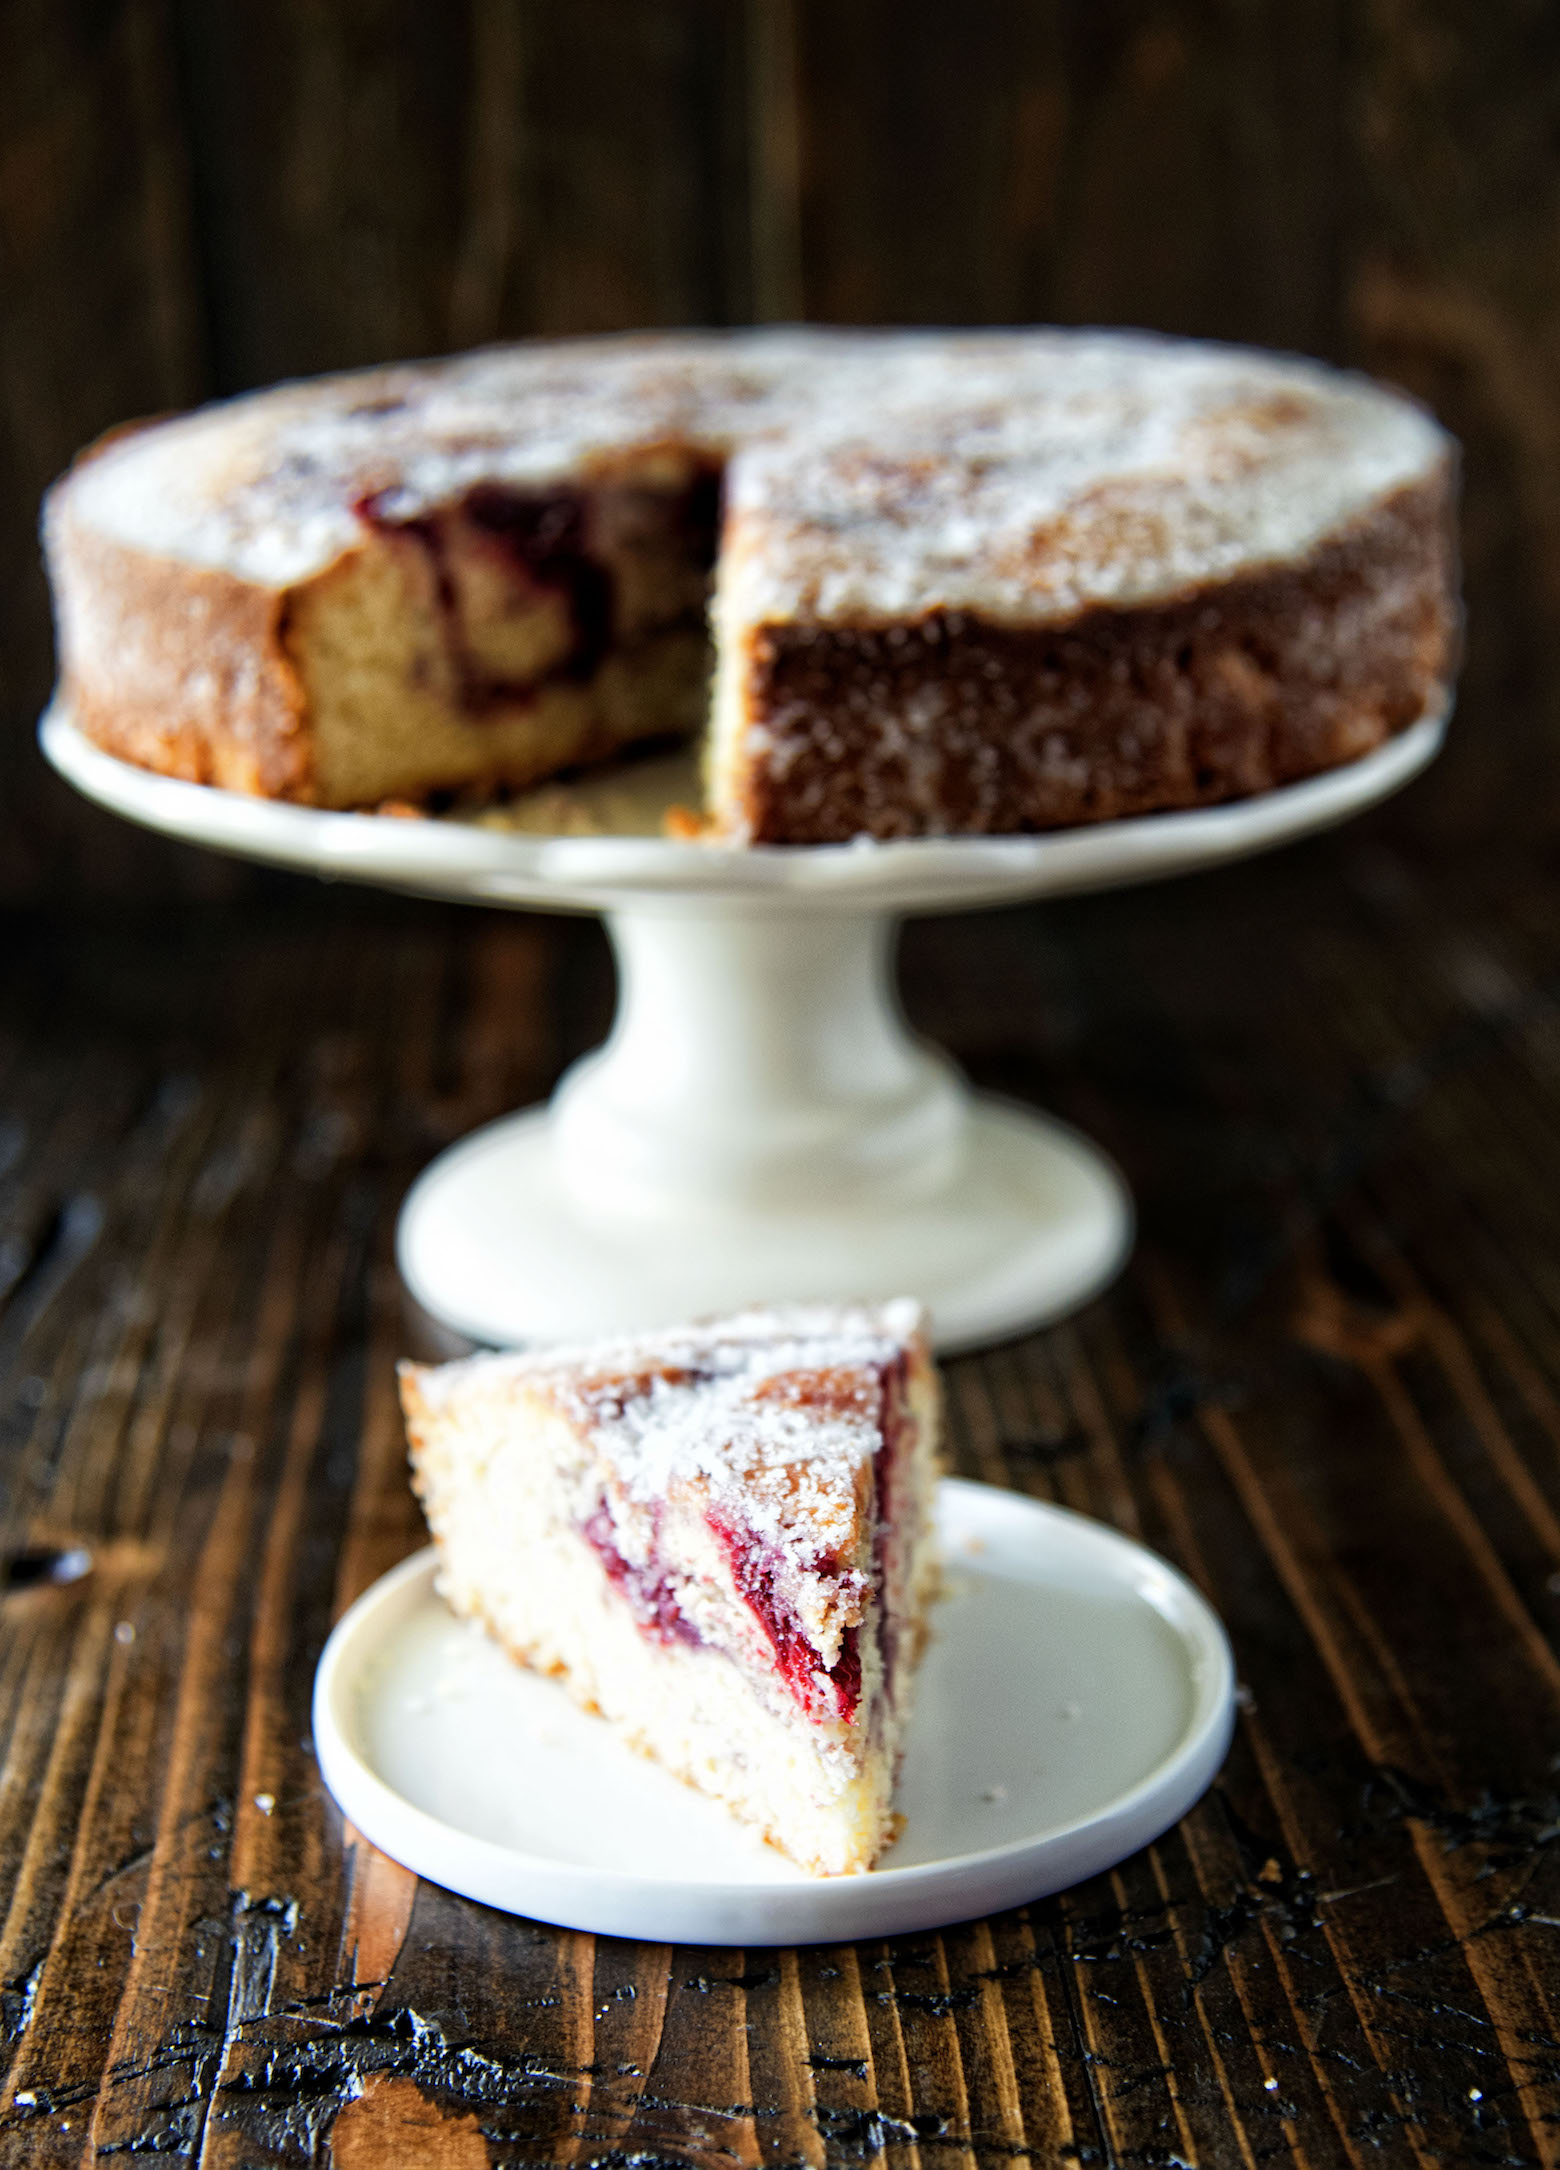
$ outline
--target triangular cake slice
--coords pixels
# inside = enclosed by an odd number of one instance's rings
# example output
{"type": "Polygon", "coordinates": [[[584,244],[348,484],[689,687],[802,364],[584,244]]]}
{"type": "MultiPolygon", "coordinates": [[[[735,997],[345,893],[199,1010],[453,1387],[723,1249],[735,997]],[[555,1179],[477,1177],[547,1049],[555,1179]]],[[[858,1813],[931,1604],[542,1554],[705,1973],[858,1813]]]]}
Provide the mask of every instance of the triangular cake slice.
{"type": "Polygon", "coordinates": [[[756,1309],[719,1321],[582,1347],[476,1358],[437,1368],[401,1367],[414,1482],[441,1554],[440,1588],[456,1612],[479,1621],[521,1662],[559,1675],[576,1700],[611,1720],[629,1743],[722,1802],[803,1865],[825,1875],[867,1869],[893,1835],[892,1792],[935,1573],[932,1526],[940,1400],[919,1306],[905,1300],[876,1307],[756,1309]]]}

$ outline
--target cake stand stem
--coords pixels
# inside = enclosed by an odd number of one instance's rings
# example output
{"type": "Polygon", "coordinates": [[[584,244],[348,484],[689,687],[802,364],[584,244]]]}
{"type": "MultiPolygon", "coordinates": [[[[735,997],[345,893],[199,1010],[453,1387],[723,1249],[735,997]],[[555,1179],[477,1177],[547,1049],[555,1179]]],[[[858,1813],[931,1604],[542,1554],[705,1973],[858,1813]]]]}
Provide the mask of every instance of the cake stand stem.
{"type": "Polygon", "coordinates": [[[582,1212],[614,1222],[626,1214],[729,1219],[733,1214],[845,1207],[876,1213],[932,1196],[955,1180],[967,1146],[971,1096],[951,1061],[909,1034],[898,1005],[891,971],[896,925],[883,912],[736,913],[637,906],[607,915],[620,975],[618,1011],[608,1043],[569,1071],[553,1102],[553,1135],[560,1179],[582,1212]]]}
{"type": "Polygon", "coordinates": [[[917,1295],[929,1306],[940,1347],[961,1347],[1049,1320],[1073,1308],[1115,1275],[1130,1248],[1131,1202],[1105,1157],[1060,1123],[974,1095],[950,1060],[909,1033],[892,980],[895,918],[881,909],[819,909],[794,899],[757,909],[686,896],[613,901],[607,917],[620,969],[618,1013],[606,1044],[570,1069],[549,1106],[502,1119],[448,1150],[415,1183],[402,1213],[397,1254],[410,1294],[435,1319],[475,1340],[507,1345],[637,1329],[755,1304],[917,1295]]]}

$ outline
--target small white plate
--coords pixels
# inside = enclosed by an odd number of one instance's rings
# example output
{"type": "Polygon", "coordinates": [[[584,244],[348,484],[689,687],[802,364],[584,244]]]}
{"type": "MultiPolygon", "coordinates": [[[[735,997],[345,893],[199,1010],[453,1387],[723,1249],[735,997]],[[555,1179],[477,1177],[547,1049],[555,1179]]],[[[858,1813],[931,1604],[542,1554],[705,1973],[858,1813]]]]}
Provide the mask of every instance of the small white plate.
{"type": "Polygon", "coordinates": [[[433,1589],[434,1553],[423,1551],[381,1579],[340,1620],[319,1660],[313,1725],[322,1774],[345,1815],[375,1844],[421,1876],[495,1907],[573,1928],[660,1941],[749,1945],[808,1943],[919,1931],[1027,1902],[1108,1868],[1167,1829],[1198,1799],[1220,1767],[1231,1737],[1234,1677],[1230,1649],[1217,1617],[1188,1582],[1157,1556],[1102,1524],[994,1487],[945,1481],[938,1513],[949,1591],[937,1609],[897,1802],[906,1832],[872,1873],[831,1879],[808,1876],[688,1788],[623,1747],[603,1722],[579,1712],[555,1682],[526,1672],[448,1611],[433,1589]]]}

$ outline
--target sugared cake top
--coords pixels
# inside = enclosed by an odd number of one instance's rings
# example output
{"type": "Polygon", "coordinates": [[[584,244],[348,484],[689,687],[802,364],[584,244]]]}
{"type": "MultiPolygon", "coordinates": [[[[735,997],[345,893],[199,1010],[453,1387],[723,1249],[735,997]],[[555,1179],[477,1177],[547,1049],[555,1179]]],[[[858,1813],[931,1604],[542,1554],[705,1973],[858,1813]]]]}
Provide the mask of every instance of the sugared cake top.
{"type": "Polygon", "coordinates": [[[676,1485],[699,1484],[713,1501],[740,1500],[743,1526],[789,1549],[828,1549],[844,1542],[864,1497],[863,1480],[883,1442],[885,1372],[902,1361],[925,1327],[920,1305],[901,1299],[879,1306],[794,1306],[753,1309],[713,1323],[669,1329],[605,1342],[478,1357],[415,1374],[424,1403],[435,1411],[457,1394],[539,1392],[579,1427],[631,1497],[663,1501],[676,1485]]]}
{"type": "Polygon", "coordinates": [[[745,616],[895,618],[939,609],[1062,621],[1092,603],[1141,604],[1298,554],[1445,458],[1447,439],[1416,405],[1370,382],[1287,357],[1116,332],[854,333],[788,329],[535,344],[282,386],[116,438],[69,478],[73,517],[124,545],[279,587],[310,578],[355,546],[366,499],[384,516],[408,519],[481,483],[532,487],[666,451],[727,462],[727,501],[747,517],[744,542],[721,560],[722,597],[745,616]]]}

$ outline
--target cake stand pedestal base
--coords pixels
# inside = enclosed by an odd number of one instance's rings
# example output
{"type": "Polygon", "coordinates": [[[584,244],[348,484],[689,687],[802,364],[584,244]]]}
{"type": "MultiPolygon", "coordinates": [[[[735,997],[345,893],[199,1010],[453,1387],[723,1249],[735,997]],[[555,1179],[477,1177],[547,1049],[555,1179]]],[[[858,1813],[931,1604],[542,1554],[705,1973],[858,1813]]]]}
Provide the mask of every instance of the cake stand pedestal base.
{"type": "Polygon", "coordinates": [[[931,1310],[937,1345],[946,1352],[1056,1319],[1105,1286],[1129,1252],[1133,1217],[1124,1184],[1104,1156],[1060,1123],[972,1094],[950,1062],[907,1032],[893,995],[891,917],[876,913],[717,912],[647,906],[608,913],[620,970],[619,1012],[608,1043],[565,1076],[550,1106],[495,1121],[440,1156],[415,1184],[401,1213],[397,1258],[410,1295],[432,1318],[475,1341],[504,1345],[636,1330],[755,1303],[918,1296],[931,1310]]]}
{"type": "Polygon", "coordinates": [[[1108,1161],[1068,1128],[999,1104],[977,1100],[972,1111],[969,1162],[962,1184],[941,1199],[866,1221],[846,1212],[755,1213],[721,1228],[650,1222],[604,1231],[580,1219],[558,1179],[548,1110],[527,1111],[489,1125],[443,1155],[419,1179],[404,1207],[397,1241],[400,1270],[411,1295],[434,1318],[474,1341],[508,1345],[664,1324],[778,1298],[832,1300],[914,1293],[931,1306],[937,1346],[946,1354],[1061,1317],[1111,1281],[1130,1250],[1132,1215],[1125,1188],[1108,1161]]]}

